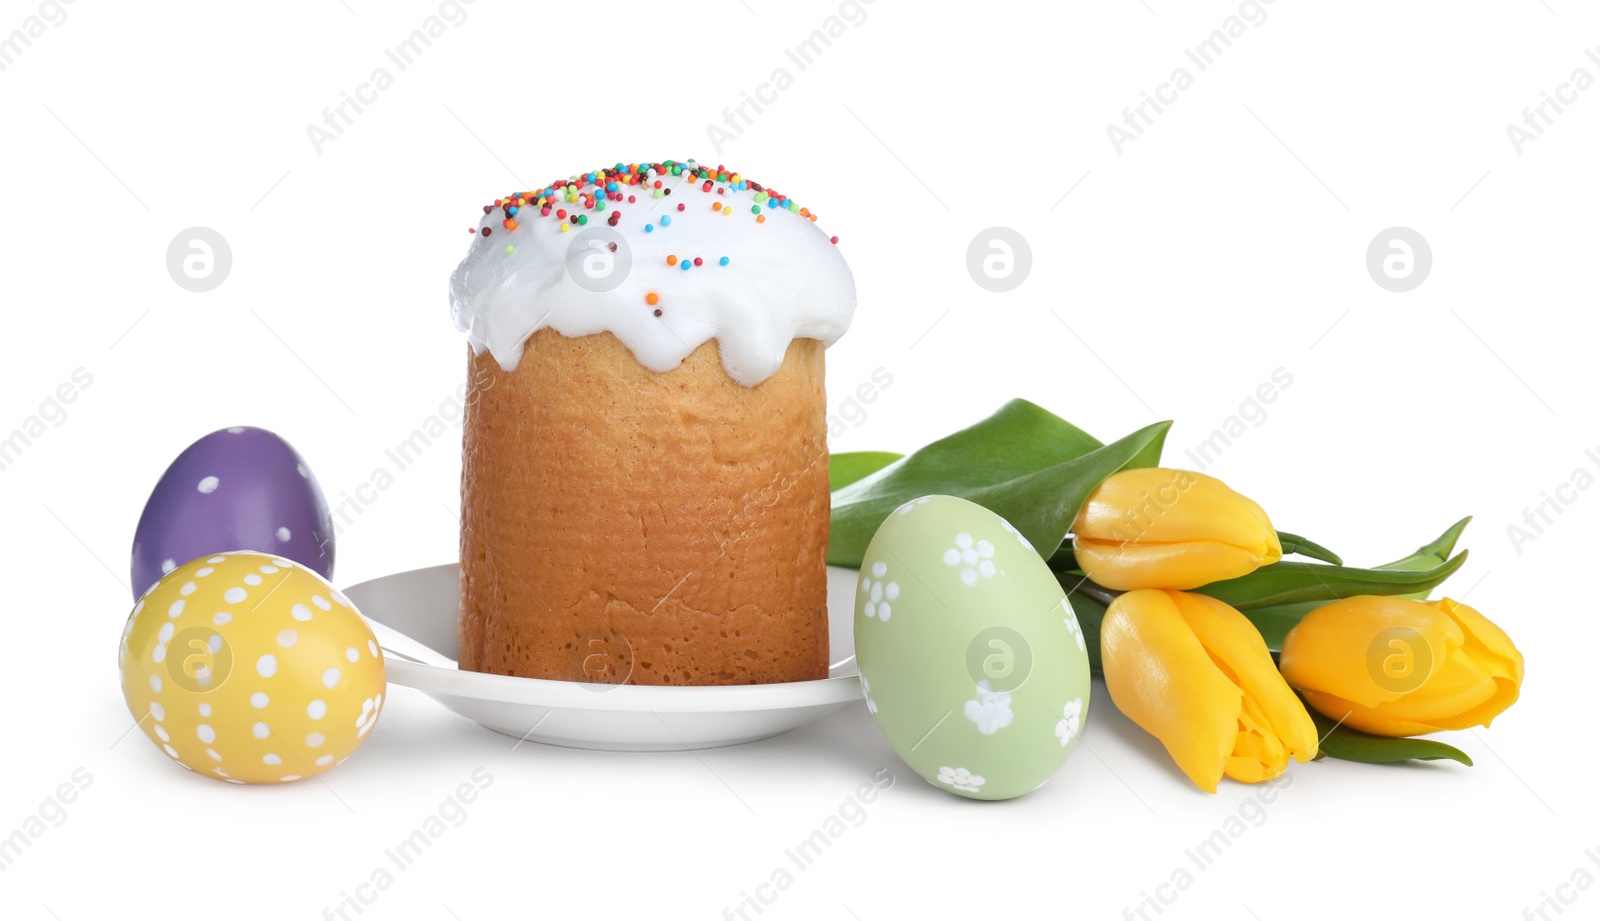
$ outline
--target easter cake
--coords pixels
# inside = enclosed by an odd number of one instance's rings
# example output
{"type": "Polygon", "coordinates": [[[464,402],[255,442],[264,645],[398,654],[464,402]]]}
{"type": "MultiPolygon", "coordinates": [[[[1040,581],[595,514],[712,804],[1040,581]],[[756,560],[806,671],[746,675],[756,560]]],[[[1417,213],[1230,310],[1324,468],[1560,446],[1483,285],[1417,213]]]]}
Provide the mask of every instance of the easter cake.
{"type": "Polygon", "coordinates": [[[468,253],[450,279],[453,318],[470,343],[462,474],[460,667],[474,671],[595,683],[661,685],[751,684],[820,679],[829,672],[825,566],[829,505],[823,351],[846,331],[856,305],[852,274],[813,214],[776,189],[690,161],[614,165],[485,204],[468,253]]]}

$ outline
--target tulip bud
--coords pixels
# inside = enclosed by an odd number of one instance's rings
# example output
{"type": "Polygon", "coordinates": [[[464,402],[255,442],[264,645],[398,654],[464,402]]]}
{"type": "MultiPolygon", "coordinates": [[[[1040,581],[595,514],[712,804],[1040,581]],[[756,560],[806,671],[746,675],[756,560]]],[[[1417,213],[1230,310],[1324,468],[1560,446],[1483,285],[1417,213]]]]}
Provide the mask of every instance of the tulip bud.
{"type": "Polygon", "coordinates": [[[1125,469],[1107,479],[1088,497],[1073,525],[1075,559],[1090,581],[1116,590],[1197,588],[1214,582],[1246,575],[1281,558],[1282,550],[1277,532],[1260,506],[1214,478],[1190,471],[1161,468],[1125,469]]]}
{"type": "Polygon", "coordinates": [[[1119,595],[1108,607],[1101,629],[1101,654],[1106,685],[1116,706],[1135,723],[1160,740],[1180,768],[1201,789],[1214,794],[1222,776],[1249,783],[1273,779],[1284,772],[1290,758],[1304,762],[1317,755],[1318,739],[1312,719],[1276,668],[1261,634],[1242,613],[1215,598],[1175,591],[1138,590],[1119,595]]]}
{"type": "Polygon", "coordinates": [[[1524,665],[1522,656],[1502,630],[1471,607],[1449,599],[1421,602],[1397,597],[1357,596],[1332,602],[1308,613],[1287,635],[1281,653],[1282,673],[1314,709],[1357,730],[1383,736],[1407,736],[1486,725],[1518,699],[1524,665]]]}

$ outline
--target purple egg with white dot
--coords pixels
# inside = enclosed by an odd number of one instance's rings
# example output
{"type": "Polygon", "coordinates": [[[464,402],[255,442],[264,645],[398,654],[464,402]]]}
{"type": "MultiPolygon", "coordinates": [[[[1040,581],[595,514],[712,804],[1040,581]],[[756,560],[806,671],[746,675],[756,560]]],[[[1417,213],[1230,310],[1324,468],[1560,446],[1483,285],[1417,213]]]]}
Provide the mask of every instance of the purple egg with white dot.
{"type": "Polygon", "coordinates": [[[131,564],[132,590],[139,598],[167,572],[195,558],[228,551],[256,551],[285,557],[331,579],[334,563],[334,533],[326,498],[302,456],[283,438],[265,429],[237,426],[208,434],[185,449],[162,475],[147,502],[135,532],[131,564]]]}

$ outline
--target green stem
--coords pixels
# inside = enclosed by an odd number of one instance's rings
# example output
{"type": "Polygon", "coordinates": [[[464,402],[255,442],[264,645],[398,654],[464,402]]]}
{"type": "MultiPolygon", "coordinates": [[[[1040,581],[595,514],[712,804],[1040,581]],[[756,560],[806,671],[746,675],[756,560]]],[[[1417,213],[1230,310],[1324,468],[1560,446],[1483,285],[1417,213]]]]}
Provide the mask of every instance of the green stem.
{"type": "Polygon", "coordinates": [[[1082,576],[1068,573],[1058,574],[1058,579],[1070,593],[1074,592],[1092,600],[1103,607],[1108,607],[1122,592],[1106,588],[1095,583],[1082,576]]]}
{"type": "Polygon", "coordinates": [[[1304,537],[1287,532],[1277,531],[1284,556],[1298,555],[1336,565],[1342,565],[1343,561],[1339,555],[1328,549],[1304,537]]]}

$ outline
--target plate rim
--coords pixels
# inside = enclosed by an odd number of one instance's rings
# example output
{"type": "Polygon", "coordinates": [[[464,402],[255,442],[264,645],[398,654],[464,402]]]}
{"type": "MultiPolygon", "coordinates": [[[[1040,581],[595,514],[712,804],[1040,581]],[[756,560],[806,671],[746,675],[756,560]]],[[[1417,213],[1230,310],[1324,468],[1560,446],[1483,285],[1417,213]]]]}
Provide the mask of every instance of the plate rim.
{"type": "MultiPolygon", "coordinates": [[[[803,681],[764,684],[680,686],[664,685],[602,685],[485,673],[405,661],[395,656],[384,656],[389,682],[431,694],[443,694],[490,702],[567,709],[639,712],[704,713],[791,710],[840,705],[862,698],[858,674],[803,681]]],[[[459,561],[388,573],[341,589],[348,596],[381,582],[447,568],[459,572],[459,561]]],[[[389,626],[383,619],[363,611],[362,616],[389,626]]]]}

